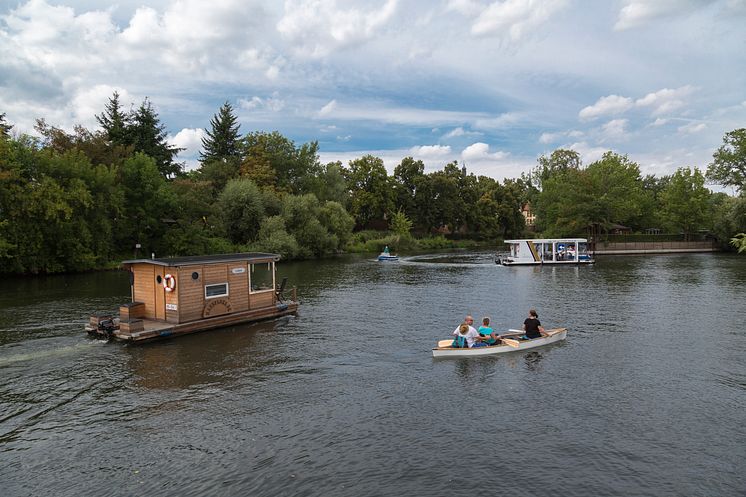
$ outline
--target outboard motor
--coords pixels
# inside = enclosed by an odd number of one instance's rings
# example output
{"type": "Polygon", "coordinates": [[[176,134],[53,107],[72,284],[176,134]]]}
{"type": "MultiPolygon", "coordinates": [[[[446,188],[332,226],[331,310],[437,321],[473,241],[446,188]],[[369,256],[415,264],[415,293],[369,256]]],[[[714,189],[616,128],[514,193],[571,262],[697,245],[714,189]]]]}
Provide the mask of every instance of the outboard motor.
{"type": "Polygon", "coordinates": [[[107,319],[101,320],[98,324],[98,330],[110,338],[114,332],[117,328],[115,323],[113,319],[107,319]]]}

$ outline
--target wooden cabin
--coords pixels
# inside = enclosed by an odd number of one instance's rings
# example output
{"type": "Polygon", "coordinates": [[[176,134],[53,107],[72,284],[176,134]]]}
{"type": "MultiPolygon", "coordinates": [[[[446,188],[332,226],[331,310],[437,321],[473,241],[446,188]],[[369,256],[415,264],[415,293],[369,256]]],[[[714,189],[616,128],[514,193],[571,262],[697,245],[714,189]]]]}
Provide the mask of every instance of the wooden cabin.
{"type": "Polygon", "coordinates": [[[122,266],[129,271],[132,302],[121,306],[119,318],[103,315],[92,316],[87,330],[91,333],[123,340],[138,341],[189,333],[250,321],[274,318],[296,312],[298,306],[295,289],[291,289],[292,297],[286,300],[283,295],[285,280],[277,287],[275,263],[281,258],[278,254],[260,253],[242,253],[161,259],[140,259],[123,261],[122,266]]]}

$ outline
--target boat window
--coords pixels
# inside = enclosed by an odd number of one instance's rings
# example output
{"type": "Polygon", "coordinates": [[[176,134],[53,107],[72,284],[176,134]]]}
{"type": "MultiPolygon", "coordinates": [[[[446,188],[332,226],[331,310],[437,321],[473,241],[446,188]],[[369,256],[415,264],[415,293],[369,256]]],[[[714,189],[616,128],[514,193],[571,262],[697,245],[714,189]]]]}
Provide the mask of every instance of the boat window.
{"type": "Polygon", "coordinates": [[[228,295],[228,283],[220,283],[222,284],[205,285],[205,298],[212,298],[226,296],[228,295]]]}
{"type": "Polygon", "coordinates": [[[274,277],[273,264],[271,263],[250,264],[250,283],[251,293],[270,290],[274,290],[274,277]]]}

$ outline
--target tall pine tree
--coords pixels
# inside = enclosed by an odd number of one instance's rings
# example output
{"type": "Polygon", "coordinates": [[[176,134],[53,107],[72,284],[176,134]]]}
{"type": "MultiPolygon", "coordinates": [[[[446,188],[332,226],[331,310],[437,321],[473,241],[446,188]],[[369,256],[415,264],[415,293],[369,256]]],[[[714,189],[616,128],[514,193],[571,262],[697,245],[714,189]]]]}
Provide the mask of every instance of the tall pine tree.
{"type": "Polygon", "coordinates": [[[132,141],[129,136],[128,129],[130,125],[130,117],[128,113],[122,110],[119,98],[119,94],[116,90],[109,100],[102,114],[95,117],[105,132],[109,141],[113,144],[125,146],[132,145],[132,141]]]}
{"type": "Polygon", "coordinates": [[[228,161],[232,159],[238,159],[240,155],[238,146],[239,138],[239,131],[240,125],[229,102],[225,102],[211,120],[211,130],[206,131],[206,137],[202,138],[202,143],[203,151],[200,152],[200,160],[204,163],[216,161],[228,161]]]}
{"type": "Polygon", "coordinates": [[[13,127],[12,125],[8,124],[5,118],[6,113],[0,113],[0,136],[9,136],[11,128],[13,127]]]}
{"type": "Polygon", "coordinates": [[[168,144],[165,126],[160,121],[157,114],[147,96],[140,107],[129,114],[130,123],[127,129],[129,138],[136,151],[146,154],[154,159],[158,169],[164,178],[171,179],[179,175],[182,171],[182,164],[175,162],[176,155],[183,149],[168,144]]]}

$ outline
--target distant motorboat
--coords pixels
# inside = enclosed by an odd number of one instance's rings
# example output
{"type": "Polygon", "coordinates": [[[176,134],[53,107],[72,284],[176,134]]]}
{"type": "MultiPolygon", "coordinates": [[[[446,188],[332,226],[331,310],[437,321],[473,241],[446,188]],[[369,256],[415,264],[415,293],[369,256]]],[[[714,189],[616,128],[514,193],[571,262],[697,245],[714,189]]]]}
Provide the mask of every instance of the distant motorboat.
{"type": "Polygon", "coordinates": [[[386,252],[382,252],[378,257],[378,261],[398,261],[399,257],[395,255],[392,255],[386,252]]]}

